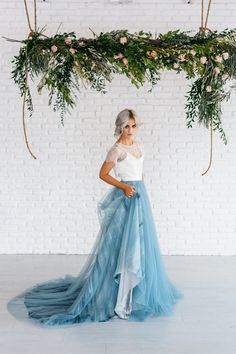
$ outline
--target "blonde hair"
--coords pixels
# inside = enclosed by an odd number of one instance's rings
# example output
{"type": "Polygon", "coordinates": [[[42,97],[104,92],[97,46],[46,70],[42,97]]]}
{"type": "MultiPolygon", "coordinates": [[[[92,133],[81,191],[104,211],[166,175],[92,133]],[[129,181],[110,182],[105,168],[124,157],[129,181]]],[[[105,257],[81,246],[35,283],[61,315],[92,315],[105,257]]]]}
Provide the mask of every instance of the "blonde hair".
{"type": "Polygon", "coordinates": [[[128,122],[128,121],[130,118],[134,119],[137,126],[143,125],[140,123],[136,113],[134,110],[125,108],[127,109],[125,109],[119,112],[116,118],[115,125],[115,129],[114,136],[117,137],[122,134],[124,128],[128,122]]]}

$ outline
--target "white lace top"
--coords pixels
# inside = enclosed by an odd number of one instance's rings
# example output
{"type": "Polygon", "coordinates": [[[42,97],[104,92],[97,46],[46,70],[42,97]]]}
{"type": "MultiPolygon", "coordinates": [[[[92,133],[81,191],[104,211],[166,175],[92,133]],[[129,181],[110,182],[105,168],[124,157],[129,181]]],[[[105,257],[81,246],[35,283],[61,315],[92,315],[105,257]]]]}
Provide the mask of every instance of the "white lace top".
{"type": "Polygon", "coordinates": [[[109,150],[106,156],[105,161],[110,162],[114,162],[113,168],[115,175],[123,180],[142,180],[143,160],[144,155],[144,151],[143,144],[135,142],[131,145],[122,144],[116,142],[109,150]]]}
{"type": "Polygon", "coordinates": [[[115,163],[118,161],[120,161],[126,157],[127,153],[127,152],[133,154],[133,156],[137,157],[138,159],[142,154],[143,149],[144,151],[142,144],[135,142],[131,145],[129,145],[118,143],[116,142],[110,149],[107,154],[105,161],[109,162],[114,161],[115,163]],[[142,149],[141,147],[142,145],[142,149]]]}

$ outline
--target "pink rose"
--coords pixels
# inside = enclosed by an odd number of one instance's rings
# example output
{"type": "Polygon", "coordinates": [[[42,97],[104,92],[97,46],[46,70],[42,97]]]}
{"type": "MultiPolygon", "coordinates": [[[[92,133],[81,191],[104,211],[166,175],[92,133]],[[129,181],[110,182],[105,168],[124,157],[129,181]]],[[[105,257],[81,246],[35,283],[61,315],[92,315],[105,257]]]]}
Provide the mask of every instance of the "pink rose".
{"type": "Polygon", "coordinates": [[[177,67],[178,69],[180,65],[178,64],[180,63],[174,63],[173,67],[177,69],[177,67]]]}
{"type": "Polygon", "coordinates": [[[211,86],[209,84],[207,87],[206,85],[206,90],[207,92],[211,92],[212,90],[211,86]]]}
{"type": "Polygon", "coordinates": [[[179,55],[180,62],[181,61],[185,61],[186,59],[184,54],[183,54],[179,55]]]}
{"type": "Polygon", "coordinates": [[[224,73],[222,76],[222,77],[225,81],[229,76],[229,74],[228,73],[224,73]]]}
{"type": "Polygon", "coordinates": [[[127,37],[123,36],[124,37],[120,37],[120,43],[123,44],[127,43],[127,37]]]}
{"type": "Polygon", "coordinates": [[[52,45],[51,48],[51,50],[53,53],[57,52],[58,49],[56,45],[52,45]]]}
{"type": "Polygon", "coordinates": [[[123,54],[121,53],[120,52],[117,56],[117,54],[113,55],[114,60],[115,59],[119,59],[123,58],[123,54]]]}
{"type": "Polygon", "coordinates": [[[205,56],[203,56],[200,58],[200,62],[203,64],[205,64],[207,61],[207,57],[205,56]]]}
{"type": "Polygon", "coordinates": [[[157,56],[157,52],[154,50],[152,50],[150,54],[152,58],[156,58],[157,56]]]}
{"type": "Polygon", "coordinates": [[[228,52],[224,52],[222,55],[225,61],[226,60],[229,58],[229,53],[228,52]]]}
{"type": "Polygon", "coordinates": [[[222,57],[219,55],[218,55],[215,57],[215,61],[221,63],[222,61],[222,57]]]}
{"type": "Polygon", "coordinates": [[[66,37],[64,41],[65,41],[66,44],[70,45],[72,42],[72,38],[70,37],[66,37]]]}
{"type": "Polygon", "coordinates": [[[78,51],[74,48],[70,48],[69,51],[73,54],[74,54],[78,51]]]}
{"type": "Polygon", "coordinates": [[[193,49],[191,49],[190,52],[191,55],[195,56],[196,55],[196,51],[193,49]]]}
{"type": "Polygon", "coordinates": [[[127,58],[123,58],[122,61],[126,66],[128,63],[128,59],[127,58]]]}
{"type": "Polygon", "coordinates": [[[215,67],[214,70],[218,75],[220,72],[220,68],[219,67],[215,67]]]}

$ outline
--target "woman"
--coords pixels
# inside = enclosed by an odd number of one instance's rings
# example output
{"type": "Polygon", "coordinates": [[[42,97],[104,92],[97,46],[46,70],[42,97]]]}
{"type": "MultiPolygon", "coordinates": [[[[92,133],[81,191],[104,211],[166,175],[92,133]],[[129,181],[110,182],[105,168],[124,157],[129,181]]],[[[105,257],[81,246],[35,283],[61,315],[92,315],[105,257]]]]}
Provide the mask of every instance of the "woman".
{"type": "Polygon", "coordinates": [[[138,120],[135,112],[130,109],[124,109],[118,115],[116,119],[115,135],[118,139],[109,150],[99,172],[99,177],[107,183],[113,186],[98,203],[98,214],[100,225],[100,229],[91,253],[80,272],[77,276],[66,275],[62,278],[47,281],[36,285],[32,288],[17,296],[8,303],[8,310],[14,314],[24,304],[28,317],[41,324],[50,326],[70,324],[77,324],[83,322],[106,321],[113,317],[134,321],[142,321],[150,316],[161,315],[172,315],[175,302],[185,295],[176,289],[167,276],[160,253],[155,225],[149,200],[143,178],[143,165],[144,151],[140,144],[134,138],[138,128],[138,120]],[[108,174],[112,168],[119,180],[108,174]]]}

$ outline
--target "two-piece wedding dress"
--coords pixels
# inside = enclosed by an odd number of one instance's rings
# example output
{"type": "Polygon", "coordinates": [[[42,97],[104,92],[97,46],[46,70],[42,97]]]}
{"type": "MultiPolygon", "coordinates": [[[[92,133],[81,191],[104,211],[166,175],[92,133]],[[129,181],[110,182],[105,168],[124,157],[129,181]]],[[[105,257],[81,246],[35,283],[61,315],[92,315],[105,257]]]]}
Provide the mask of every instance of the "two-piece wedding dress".
{"type": "Polygon", "coordinates": [[[98,203],[97,208],[100,227],[98,234],[90,254],[78,275],[74,276],[67,274],[63,277],[46,281],[35,285],[9,301],[8,310],[19,319],[23,307],[27,318],[43,325],[53,326],[58,325],[70,325],[85,322],[106,321],[114,317],[134,321],[144,321],[148,316],[172,315],[175,302],[185,296],[171,282],[166,272],[160,252],[157,235],[148,194],[143,179],[143,167],[144,151],[141,144],[135,142],[131,146],[116,143],[109,149],[105,161],[114,161],[113,169],[116,177],[122,181],[135,187],[136,191],[133,196],[127,197],[122,190],[114,186],[110,187],[108,191],[98,203]]]}

